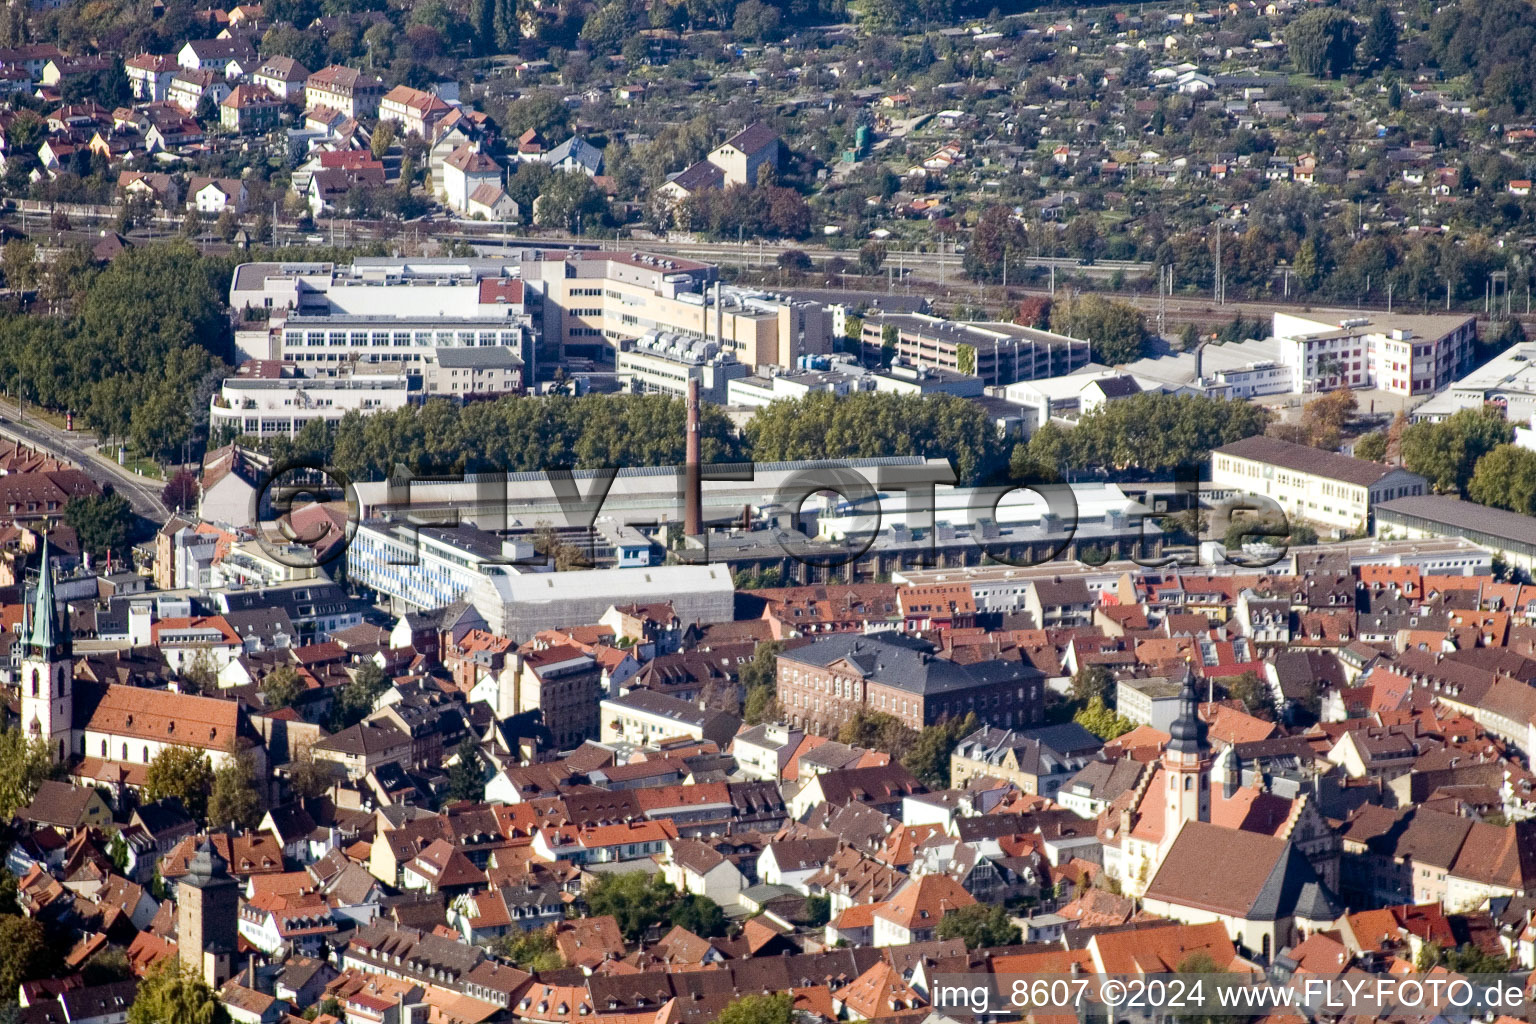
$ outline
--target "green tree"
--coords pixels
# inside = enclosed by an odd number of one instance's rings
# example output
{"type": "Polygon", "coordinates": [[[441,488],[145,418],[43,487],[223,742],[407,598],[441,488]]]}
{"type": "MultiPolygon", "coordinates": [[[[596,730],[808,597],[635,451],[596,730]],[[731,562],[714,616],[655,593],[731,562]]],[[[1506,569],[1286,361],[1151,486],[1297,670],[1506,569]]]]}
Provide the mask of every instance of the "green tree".
{"type": "Polygon", "coordinates": [[[842,725],[837,736],[838,741],[849,745],[889,753],[894,760],[902,760],[915,746],[920,734],[889,713],[860,708],[850,720],[842,725]]]}
{"type": "Polygon", "coordinates": [[[0,729],[0,821],[10,822],[17,812],[31,803],[41,783],[59,776],[60,770],[54,761],[48,742],[41,737],[28,738],[20,728],[0,729]]]}
{"type": "Polygon", "coordinates": [[[259,685],[265,708],[271,712],[293,705],[303,690],[303,686],[296,670],[288,665],[279,665],[270,670],[259,685]]]}
{"type": "Polygon", "coordinates": [[[637,8],[633,8],[624,0],[610,0],[586,18],[580,33],[580,38],[591,44],[595,51],[609,53],[616,52],[634,29],[639,28],[636,24],[637,8]]]}
{"type": "Polygon", "coordinates": [[[637,941],[651,928],[665,920],[668,912],[676,902],[676,890],[658,875],[653,877],[639,871],[602,875],[586,891],[586,903],[593,916],[613,916],[628,941],[637,941]]]}
{"type": "Polygon", "coordinates": [[[917,778],[932,789],[948,789],[951,783],[950,758],[956,745],[965,737],[980,727],[974,712],[969,712],[964,716],[946,719],[921,731],[911,749],[902,759],[902,764],[917,778]]]}
{"type": "Polygon", "coordinates": [[[1469,499],[1481,504],[1506,509],[1528,515],[1536,514],[1536,452],[1510,444],[1497,446],[1477,462],[1467,489],[1469,499]]]}
{"type": "Polygon", "coordinates": [[[1318,77],[1338,77],[1348,70],[1354,59],[1358,35],[1357,29],[1352,19],[1339,8],[1315,8],[1304,13],[1293,22],[1286,34],[1286,40],[1291,56],[1299,70],[1318,77]]]}
{"type": "Polygon", "coordinates": [[[1071,256],[1083,262],[1091,262],[1097,259],[1102,247],[1102,239],[1096,217],[1090,214],[1080,214],[1072,219],[1062,237],[1063,242],[1071,256]]]}
{"type": "Polygon", "coordinates": [[[829,897],[824,894],[815,894],[810,896],[805,900],[804,909],[805,924],[811,928],[819,928],[824,926],[829,922],[831,914],[830,901],[829,897]]]}
{"type": "Polygon", "coordinates": [[[295,751],[288,769],[289,785],[293,794],[301,799],[312,799],[323,795],[336,780],[329,762],[322,762],[313,757],[312,744],[307,744],[295,751]]]}
{"type": "Polygon", "coordinates": [[[1446,950],[1443,957],[1445,965],[1451,972],[1464,975],[1477,974],[1504,974],[1510,970],[1510,962],[1507,956],[1499,954],[1492,954],[1471,943],[1463,943],[1455,948],[1446,950]]]}
{"type": "Polygon", "coordinates": [[[214,771],[207,804],[208,819],[212,827],[231,825],[237,828],[255,828],[260,822],[263,812],[262,799],[257,789],[253,758],[249,752],[239,751],[228,758],[214,771]]]}
{"type": "Polygon", "coordinates": [[[866,243],[859,249],[858,262],[861,273],[865,275],[873,275],[878,273],[886,260],[887,249],[884,243],[879,241],[871,241],[866,243]]]}
{"type": "Polygon", "coordinates": [[[786,993],[758,995],[745,995],[734,1000],[721,1011],[715,1024],[794,1024],[793,997],[786,993]]]}
{"type": "Polygon", "coordinates": [[[504,957],[525,970],[532,972],[556,970],[566,965],[558,949],[552,927],[528,931],[515,929],[497,942],[497,951],[504,957]]]}
{"type": "Polygon", "coordinates": [[[370,140],[370,149],[372,156],[376,159],[382,160],[394,144],[396,136],[395,122],[391,121],[382,121],[376,128],[370,140]]]}
{"type": "Polygon", "coordinates": [[[732,23],[732,33],[737,39],[747,41],[765,41],[777,38],[780,34],[781,13],[778,7],[756,0],[743,0],[736,7],[732,23]]]}
{"type": "Polygon", "coordinates": [[[1366,21],[1359,48],[1359,61],[1365,68],[1377,68],[1388,67],[1396,62],[1400,31],[1390,7],[1383,3],[1375,6],[1366,21]]]}
{"type": "Polygon", "coordinates": [[[739,677],[745,696],[743,715],[746,722],[753,725],[774,721],[779,717],[780,709],[776,698],[777,686],[777,656],[784,646],[780,641],[765,641],[756,646],[752,659],[742,666],[739,677]]]}
{"type": "Polygon", "coordinates": [[[189,747],[173,745],[163,748],[148,764],[145,781],[145,795],[151,801],[172,797],[179,799],[190,816],[197,820],[202,820],[208,807],[210,792],[214,782],[214,773],[208,757],[203,751],[189,747]]]}
{"type": "Polygon", "coordinates": [[[1385,461],[1387,454],[1387,436],[1385,431],[1375,431],[1364,435],[1357,440],[1353,447],[1353,455],[1358,458],[1380,462],[1385,461]]]}
{"type": "Polygon", "coordinates": [[[90,956],[83,966],[82,973],[86,987],[91,987],[130,980],[134,977],[134,972],[127,956],[125,948],[120,946],[106,946],[90,956]]]}
{"type": "Polygon", "coordinates": [[[5,243],[0,250],[0,274],[3,274],[6,287],[17,293],[30,290],[36,286],[38,273],[36,246],[29,242],[14,240],[5,243]]]}
{"type": "Polygon", "coordinates": [[[0,916],[0,990],[8,994],[17,992],[22,982],[52,975],[60,965],[54,946],[49,942],[41,923],[36,918],[15,916],[0,916]]]}
{"type": "Polygon", "coordinates": [[[164,958],[151,968],[141,980],[128,1014],[127,1024],[165,1024],[172,1021],[182,1024],[228,1024],[229,1016],[201,975],[184,966],[176,956],[164,958]]]}
{"type": "Polygon", "coordinates": [[[1211,449],[1264,432],[1269,417],[1266,410],[1243,400],[1231,401],[1200,396],[1141,393],[1119,401],[1105,403],[1079,419],[1076,427],[1069,432],[1054,430],[1047,436],[1045,426],[1036,432],[1030,443],[1030,456],[1044,465],[1087,469],[1095,467],[1114,472],[1166,473],[1182,466],[1198,465],[1208,460],[1211,449]],[[1055,451],[1043,447],[1049,442],[1055,451]]]}
{"type": "Polygon", "coordinates": [[[1028,255],[1028,237],[1023,225],[1010,208],[994,205],[982,210],[962,259],[963,270],[974,280],[991,282],[1004,280],[1005,276],[1017,282],[1024,277],[1025,259],[1028,255]],[[1010,267],[1012,271],[1005,273],[1005,266],[1010,267]]]}
{"type": "Polygon", "coordinates": [[[580,231],[598,227],[606,220],[608,209],[607,199],[589,176],[579,171],[555,171],[546,181],[537,201],[533,207],[536,223],[545,226],[556,226],[568,231],[580,231]]]}
{"type": "Polygon", "coordinates": [[[191,659],[184,659],[178,671],[180,689],[184,692],[195,694],[208,694],[218,689],[218,664],[209,646],[198,646],[191,659]]]}
{"type": "Polygon", "coordinates": [[[976,369],[976,349],[974,345],[964,343],[957,345],[957,369],[959,373],[970,375],[974,374],[976,369]]]}
{"type": "Polygon", "coordinates": [[[668,920],[704,938],[724,936],[727,930],[727,923],[721,908],[712,900],[705,896],[697,894],[688,894],[679,899],[668,911],[668,920]]]}
{"type": "Polygon", "coordinates": [[[1095,360],[1111,365],[1123,364],[1140,358],[1149,336],[1144,317],[1136,307],[1095,294],[1089,293],[1079,297],[1054,303],[1051,316],[1052,329],[1057,332],[1089,341],[1095,360]]]}
{"type": "Polygon", "coordinates": [[[1109,709],[1101,697],[1094,697],[1088,701],[1087,705],[1073,716],[1073,720],[1101,739],[1108,741],[1120,736],[1134,728],[1134,723],[1109,709]]]}
{"type": "Polygon", "coordinates": [[[1514,429],[1496,407],[1462,409],[1440,423],[1425,422],[1409,425],[1402,431],[1400,451],[1406,469],[1425,477],[1437,491],[1465,493],[1478,460],[1500,445],[1511,443],[1514,429]]]}
{"type": "Polygon", "coordinates": [[[922,396],[867,392],[838,396],[816,391],[801,398],[778,401],[758,411],[745,427],[754,458],[760,461],[874,457],[902,454],[951,459],[961,482],[973,483],[1004,466],[1009,448],[985,412],[969,401],[946,395],[922,396]]]}
{"type": "Polygon", "coordinates": [[[124,553],[134,521],[134,514],[127,500],[120,495],[109,490],[100,495],[82,495],[70,499],[64,509],[64,520],[75,529],[81,546],[92,553],[100,555],[109,552],[124,553]]]}
{"type": "Polygon", "coordinates": [[[478,801],[484,798],[484,779],[480,756],[479,746],[473,735],[466,735],[457,748],[457,760],[450,768],[448,774],[449,786],[448,799],[478,801]]]}
{"type": "Polygon", "coordinates": [[[939,923],[936,932],[940,940],[961,939],[968,950],[1015,945],[1022,941],[1021,931],[1010,919],[1004,907],[998,904],[977,903],[946,913],[939,923]]]}
{"type": "Polygon", "coordinates": [[[1311,291],[1321,283],[1323,275],[1323,264],[1321,251],[1315,238],[1308,236],[1299,244],[1293,264],[1293,269],[1297,280],[1304,290],[1311,291]]]}
{"type": "Polygon", "coordinates": [[[1072,684],[1073,698],[1085,704],[1096,697],[1102,700],[1108,699],[1113,679],[1109,671],[1101,665],[1084,664],[1073,677],[1072,684]]]}
{"type": "Polygon", "coordinates": [[[1252,715],[1268,718],[1274,717],[1274,700],[1272,691],[1268,682],[1253,671],[1246,671],[1237,676],[1223,679],[1223,686],[1229,696],[1242,702],[1247,712],[1252,715]]]}
{"type": "Polygon", "coordinates": [[[376,701],[391,687],[391,681],[381,668],[371,661],[364,663],[347,683],[343,685],[332,707],[332,719],[330,725],[332,731],[340,731],[358,723],[375,710],[376,701]]]}
{"type": "Polygon", "coordinates": [[[1308,544],[1317,542],[1315,530],[1300,521],[1285,521],[1273,516],[1234,511],[1228,513],[1228,525],[1223,537],[1224,547],[1231,552],[1239,550],[1246,544],[1270,543],[1308,544]]]}
{"type": "Polygon", "coordinates": [[[1427,972],[1440,965],[1444,952],[1443,948],[1440,943],[1432,940],[1422,944],[1415,960],[1415,970],[1422,973],[1427,972]]]}

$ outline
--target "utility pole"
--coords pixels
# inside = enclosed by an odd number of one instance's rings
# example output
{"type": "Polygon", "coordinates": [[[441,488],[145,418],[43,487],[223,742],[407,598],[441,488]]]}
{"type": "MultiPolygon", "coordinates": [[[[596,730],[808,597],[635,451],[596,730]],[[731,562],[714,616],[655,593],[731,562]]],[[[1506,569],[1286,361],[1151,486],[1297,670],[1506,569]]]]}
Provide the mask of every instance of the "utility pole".
{"type": "Polygon", "coordinates": [[[1166,268],[1160,265],[1158,269],[1159,279],[1158,335],[1162,337],[1165,333],[1166,323],[1166,268]]]}
{"type": "Polygon", "coordinates": [[[1216,228],[1215,271],[1215,279],[1213,285],[1213,297],[1218,306],[1224,304],[1224,296],[1222,262],[1222,233],[1219,219],[1216,228]]]}
{"type": "Polygon", "coordinates": [[[1394,282],[1389,280],[1387,291],[1387,312],[1390,316],[1392,312],[1394,282]]]}

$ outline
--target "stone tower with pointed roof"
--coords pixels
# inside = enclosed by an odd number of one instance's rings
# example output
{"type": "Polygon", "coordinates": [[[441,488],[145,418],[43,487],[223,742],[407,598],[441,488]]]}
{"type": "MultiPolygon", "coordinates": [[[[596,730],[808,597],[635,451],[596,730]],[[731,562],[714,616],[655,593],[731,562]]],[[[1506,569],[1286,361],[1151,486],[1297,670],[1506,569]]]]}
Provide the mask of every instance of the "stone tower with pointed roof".
{"type": "Polygon", "coordinates": [[[73,665],[71,633],[67,624],[61,623],[57,613],[47,539],[45,534],[41,546],[40,568],[35,597],[30,609],[21,665],[21,713],[23,726],[28,736],[46,739],[55,762],[64,763],[73,751],[73,665]]]}
{"type": "Polygon", "coordinates": [[[217,991],[232,975],[236,953],[240,884],[229,874],[227,861],[218,853],[210,839],[205,836],[188,862],[187,872],[176,881],[177,914],[176,923],[177,954],[183,965],[195,972],[217,991]]]}
{"type": "Polygon", "coordinates": [[[1170,739],[1163,754],[1163,766],[1166,780],[1163,843],[1170,844],[1184,822],[1194,820],[1207,822],[1211,821],[1211,777],[1212,759],[1207,727],[1198,714],[1199,699],[1192,674],[1186,678],[1181,694],[1179,715],[1169,727],[1170,739]]]}

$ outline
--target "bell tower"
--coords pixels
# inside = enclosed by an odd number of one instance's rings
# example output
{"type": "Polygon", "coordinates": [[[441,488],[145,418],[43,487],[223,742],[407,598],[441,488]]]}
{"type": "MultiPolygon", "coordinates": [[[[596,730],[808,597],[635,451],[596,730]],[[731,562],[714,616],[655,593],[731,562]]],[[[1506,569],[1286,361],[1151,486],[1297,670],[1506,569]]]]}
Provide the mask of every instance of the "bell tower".
{"type": "Polygon", "coordinates": [[[31,606],[21,665],[21,721],[28,738],[41,738],[47,741],[54,761],[64,763],[72,753],[73,715],[72,673],[73,669],[71,631],[59,622],[55,601],[47,534],[42,538],[40,566],[34,602],[31,606]]]}
{"type": "Polygon", "coordinates": [[[1197,820],[1207,822],[1211,821],[1211,777],[1212,759],[1207,727],[1198,714],[1199,698],[1191,675],[1186,678],[1180,697],[1180,713],[1170,727],[1170,740],[1163,755],[1163,768],[1166,781],[1163,841],[1170,844],[1185,821],[1197,820]]]}

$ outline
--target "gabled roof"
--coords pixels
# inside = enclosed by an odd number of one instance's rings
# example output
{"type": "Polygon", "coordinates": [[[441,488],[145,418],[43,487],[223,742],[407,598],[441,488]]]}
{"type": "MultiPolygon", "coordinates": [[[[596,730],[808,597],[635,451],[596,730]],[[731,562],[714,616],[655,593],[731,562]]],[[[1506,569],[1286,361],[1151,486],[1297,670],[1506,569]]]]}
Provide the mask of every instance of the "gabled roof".
{"type": "Polygon", "coordinates": [[[445,161],[446,165],[468,174],[499,173],[501,169],[499,164],[489,155],[476,149],[468,144],[462,144],[445,161]]]}
{"type": "Polygon", "coordinates": [[[310,71],[292,57],[276,55],[265,59],[255,71],[254,76],[291,83],[302,83],[310,77],[310,71]]]}
{"type": "Polygon", "coordinates": [[[777,133],[761,122],[756,122],[729,138],[723,145],[732,147],[749,156],[754,155],[770,145],[776,144],[779,140],[777,133]]]}
{"type": "Polygon", "coordinates": [[[1395,467],[1260,435],[1256,435],[1215,449],[1212,454],[1223,454],[1362,487],[1371,487],[1384,478],[1400,470],[1395,467]]]}
{"type": "Polygon", "coordinates": [[[1309,862],[1286,838],[1230,829],[1199,821],[1184,822],[1147,889],[1145,898],[1251,921],[1276,921],[1298,916],[1314,921],[1334,921],[1342,909],[1314,872],[1309,862]],[[1211,853],[1219,849],[1224,869],[1218,872],[1211,871],[1211,853]]]}
{"type": "Polygon", "coordinates": [[[931,927],[935,928],[943,917],[959,909],[977,903],[976,899],[956,881],[946,875],[936,874],[910,880],[874,915],[909,930],[923,930],[931,927]]]}
{"type": "Polygon", "coordinates": [[[707,161],[699,161],[668,179],[667,184],[673,185],[688,193],[722,188],[724,183],[724,173],[715,165],[707,161]]]}
{"type": "Polygon", "coordinates": [[[383,83],[381,79],[349,67],[333,64],[310,75],[306,81],[306,87],[314,87],[347,91],[375,89],[383,89],[383,83]]]}

